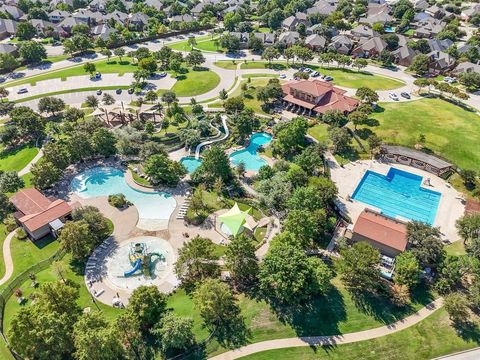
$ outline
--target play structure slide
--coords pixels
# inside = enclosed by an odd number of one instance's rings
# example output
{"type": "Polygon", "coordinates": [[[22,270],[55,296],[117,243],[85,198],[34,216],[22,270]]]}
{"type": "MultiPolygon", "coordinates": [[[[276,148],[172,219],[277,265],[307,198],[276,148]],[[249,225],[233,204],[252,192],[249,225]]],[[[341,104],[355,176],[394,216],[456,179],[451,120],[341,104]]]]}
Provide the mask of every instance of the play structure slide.
{"type": "Polygon", "coordinates": [[[140,269],[142,265],[142,263],[141,259],[137,259],[132,269],[124,273],[124,276],[127,277],[133,275],[136,271],[140,269]]]}

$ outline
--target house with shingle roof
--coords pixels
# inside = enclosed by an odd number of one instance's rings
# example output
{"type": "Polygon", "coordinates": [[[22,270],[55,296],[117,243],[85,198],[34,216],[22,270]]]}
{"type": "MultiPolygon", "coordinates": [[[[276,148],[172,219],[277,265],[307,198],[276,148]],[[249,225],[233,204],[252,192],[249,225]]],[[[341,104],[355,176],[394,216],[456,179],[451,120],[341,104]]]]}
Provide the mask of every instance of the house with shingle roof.
{"type": "Polygon", "coordinates": [[[13,20],[7,19],[0,19],[0,39],[4,39],[8,37],[16,34],[17,26],[17,22],[13,20]]]}
{"type": "Polygon", "coordinates": [[[362,40],[371,38],[380,35],[379,33],[375,31],[370,27],[366,25],[361,24],[350,30],[350,33],[351,37],[357,41],[362,41],[362,40]]]}
{"type": "Polygon", "coordinates": [[[333,37],[331,40],[330,44],[328,46],[329,49],[336,51],[341,54],[348,55],[353,47],[353,43],[351,39],[345,35],[341,34],[343,35],[338,35],[333,37]]]}
{"type": "Polygon", "coordinates": [[[378,57],[383,50],[387,49],[387,44],[381,37],[378,36],[365,40],[352,50],[352,55],[355,55],[357,57],[363,57],[367,58],[374,57],[378,57]]]}
{"type": "Polygon", "coordinates": [[[455,58],[444,52],[440,51],[433,51],[425,55],[427,55],[429,59],[429,72],[433,74],[437,74],[445,72],[451,70],[455,65],[455,58]]]}
{"type": "Polygon", "coordinates": [[[457,75],[463,73],[468,73],[473,72],[480,73],[480,65],[469,62],[463,62],[456,66],[454,70],[452,72],[457,75]]]}
{"type": "Polygon", "coordinates": [[[23,11],[19,8],[16,6],[4,4],[4,5],[1,6],[0,11],[5,13],[9,15],[13,20],[18,20],[24,16],[25,15],[23,11]]]}
{"type": "Polygon", "coordinates": [[[417,54],[418,53],[414,50],[405,45],[400,47],[392,52],[392,56],[394,57],[394,63],[398,64],[399,65],[407,67],[411,65],[413,59],[417,54]]]}
{"type": "Polygon", "coordinates": [[[294,45],[300,39],[300,35],[298,32],[294,31],[286,31],[288,32],[283,32],[279,35],[278,42],[279,43],[288,46],[294,45]]]}
{"type": "Polygon", "coordinates": [[[5,54],[16,55],[18,52],[18,48],[16,45],[12,44],[4,43],[0,43],[0,54],[5,54]]]}
{"type": "Polygon", "coordinates": [[[70,16],[70,13],[66,11],[60,10],[53,10],[48,14],[49,20],[53,23],[58,23],[62,21],[66,18],[70,16]]]}
{"type": "Polygon", "coordinates": [[[317,34],[313,34],[308,36],[305,39],[305,45],[309,48],[316,51],[325,48],[326,44],[326,38],[317,34]]]}

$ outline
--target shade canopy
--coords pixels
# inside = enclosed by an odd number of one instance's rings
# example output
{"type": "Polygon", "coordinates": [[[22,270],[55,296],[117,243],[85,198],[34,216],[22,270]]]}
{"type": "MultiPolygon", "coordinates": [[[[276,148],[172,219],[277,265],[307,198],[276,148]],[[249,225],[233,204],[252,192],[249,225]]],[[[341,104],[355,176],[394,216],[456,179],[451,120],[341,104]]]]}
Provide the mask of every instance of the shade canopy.
{"type": "Polygon", "coordinates": [[[248,214],[251,209],[244,211],[240,210],[236,201],[234,205],[230,210],[223,214],[219,216],[220,221],[228,228],[233,236],[235,236],[239,234],[243,226],[251,230],[249,226],[246,221],[248,214]]]}

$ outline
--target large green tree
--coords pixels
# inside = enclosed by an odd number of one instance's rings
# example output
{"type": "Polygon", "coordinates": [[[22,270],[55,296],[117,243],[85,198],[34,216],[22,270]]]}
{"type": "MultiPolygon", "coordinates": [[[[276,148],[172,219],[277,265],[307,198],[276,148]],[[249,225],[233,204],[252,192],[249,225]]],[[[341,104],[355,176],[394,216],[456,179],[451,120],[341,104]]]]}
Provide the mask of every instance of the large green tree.
{"type": "Polygon", "coordinates": [[[134,290],[129,300],[127,310],[132,312],[137,317],[142,330],[145,332],[152,328],[161,320],[166,308],[166,298],[165,294],[161,293],[156,286],[140,286],[134,290]]]}
{"type": "Polygon", "coordinates": [[[237,287],[242,288],[246,288],[252,285],[257,280],[258,270],[258,266],[253,239],[245,235],[241,234],[233,239],[228,246],[225,255],[225,264],[229,271],[232,279],[237,287]]]}
{"type": "Polygon", "coordinates": [[[150,156],[145,162],[144,167],[145,173],[151,177],[154,182],[173,187],[177,185],[181,178],[187,174],[186,168],[180,163],[176,161],[170,159],[166,153],[160,153],[150,156]]]}
{"type": "Polygon", "coordinates": [[[35,63],[39,62],[47,57],[46,51],[42,44],[38,43],[34,41],[26,41],[21,44],[19,51],[19,55],[23,58],[25,62],[30,63],[35,63]]]}
{"type": "Polygon", "coordinates": [[[167,314],[166,314],[152,332],[156,336],[157,336],[163,353],[166,357],[180,353],[185,351],[195,344],[195,337],[193,333],[193,326],[194,324],[193,319],[179,316],[172,312],[167,314]]]}
{"type": "Polygon", "coordinates": [[[433,227],[424,223],[416,221],[412,221],[407,224],[407,235],[408,243],[410,244],[412,253],[415,255],[419,262],[421,267],[437,267],[442,261],[444,257],[443,243],[440,237],[441,235],[439,228],[433,227]]]}
{"type": "Polygon", "coordinates": [[[396,284],[402,285],[406,285],[410,290],[414,287],[419,283],[421,271],[420,265],[417,259],[413,253],[409,251],[407,251],[398,255],[395,259],[395,273],[394,280],[396,284]]]}
{"type": "Polygon", "coordinates": [[[284,122],[277,124],[274,128],[274,132],[275,138],[273,142],[273,148],[275,153],[285,156],[291,155],[297,153],[305,147],[306,142],[305,137],[308,128],[308,124],[305,118],[301,117],[297,117],[288,122],[284,122]]]}
{"type": "Polygon", "coordinates": [[[229,184],[233,178],[233,174],[230,165],[230,160],[222,149],[217,146],[213,146],[205,152],[203,156],[203,161],[199,168],[194,173],[192,177],[195,182],[202,182],[212,186],[216,179],[221,178],[225,184],[229,184]]]}

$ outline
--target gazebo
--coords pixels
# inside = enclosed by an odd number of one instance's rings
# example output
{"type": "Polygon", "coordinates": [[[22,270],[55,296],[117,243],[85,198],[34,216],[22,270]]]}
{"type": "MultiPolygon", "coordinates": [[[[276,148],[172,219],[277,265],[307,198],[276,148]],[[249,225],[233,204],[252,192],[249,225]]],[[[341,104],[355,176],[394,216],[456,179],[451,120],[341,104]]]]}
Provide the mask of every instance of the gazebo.
{"type": "Polygon", "coordinates": [[[239,208],[237,203],[235,202],[234,206],[224,214],[218,216],[219,221],[221,222],[220,227],[221,230],[228,235],[236,236],[240,233],[245,229],[247,229],[252,232],[253,232],[257,224],[249,213],[251,210],[251,208],[245,211],[243,211],[239,208]]]}

